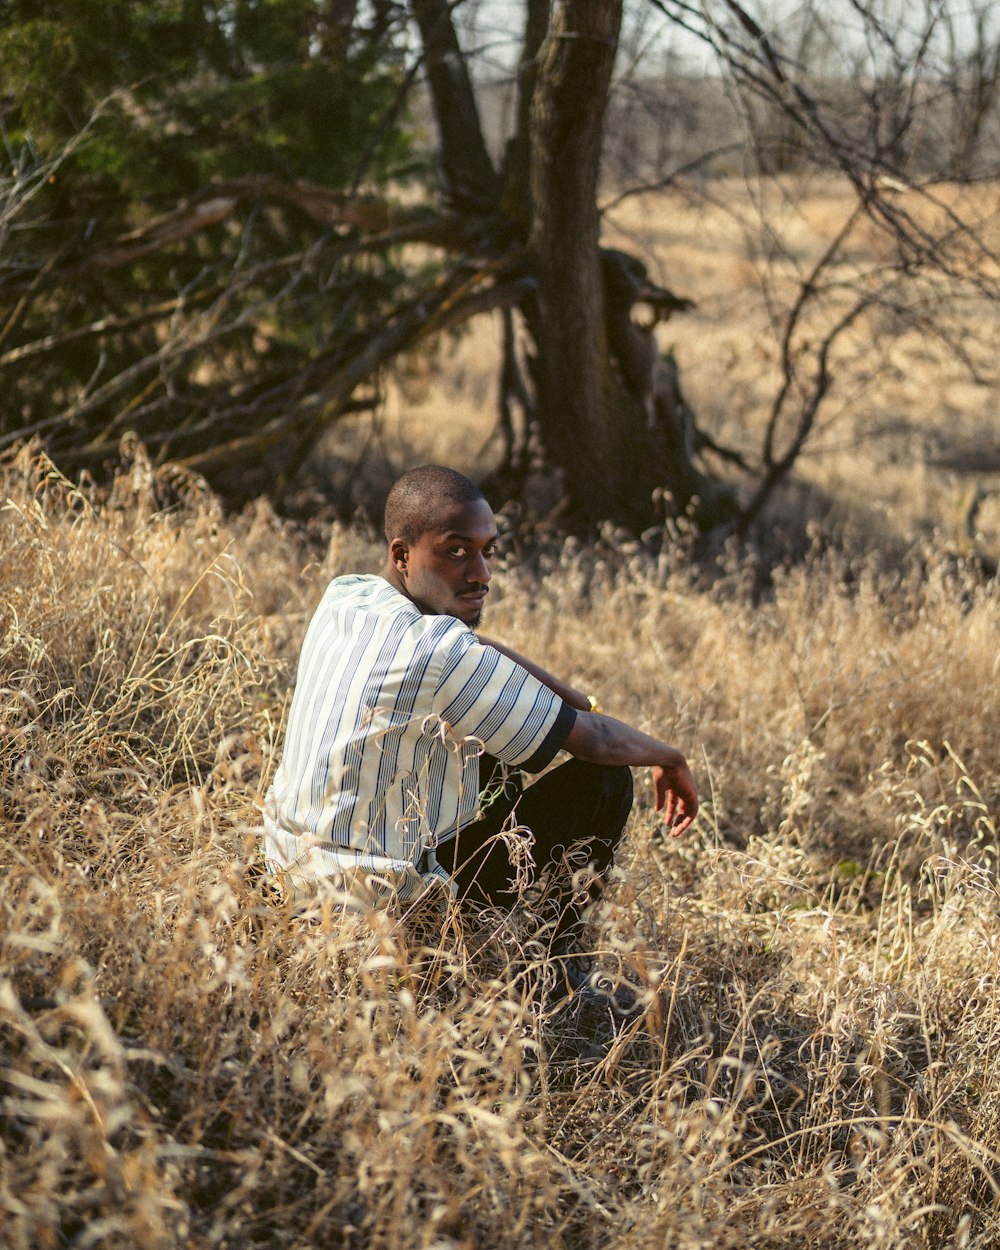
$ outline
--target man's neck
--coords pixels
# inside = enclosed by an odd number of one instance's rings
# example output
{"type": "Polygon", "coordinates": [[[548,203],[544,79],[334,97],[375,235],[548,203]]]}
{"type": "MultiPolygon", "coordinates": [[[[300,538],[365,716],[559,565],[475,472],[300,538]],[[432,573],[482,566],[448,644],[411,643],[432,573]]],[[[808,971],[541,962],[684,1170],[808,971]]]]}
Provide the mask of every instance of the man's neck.
{"type": "MultiPolygon", "coordinates": [[[[387,560],[381,572],[381,576],[396,590],[410,601],[415,603],[398,573],[391,560],[387,560]]],[[[419,608],[419,604],[414,605],[419,608]]]]}

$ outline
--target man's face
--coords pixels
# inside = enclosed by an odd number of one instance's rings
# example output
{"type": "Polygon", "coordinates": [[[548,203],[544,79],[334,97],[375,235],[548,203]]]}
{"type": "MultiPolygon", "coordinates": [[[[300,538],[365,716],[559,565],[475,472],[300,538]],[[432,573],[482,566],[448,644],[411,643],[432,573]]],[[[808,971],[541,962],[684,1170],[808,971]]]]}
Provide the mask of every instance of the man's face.
{"type": "Polygon", "coordinates": [[[390,545],[390,558],[402,588],[425,614],[451,615],[472,627],[479,625],[491,575],[497,536],[497,526],[491,509],[484,499],[445,510],[413,544],[395,538],[390,545]]]}

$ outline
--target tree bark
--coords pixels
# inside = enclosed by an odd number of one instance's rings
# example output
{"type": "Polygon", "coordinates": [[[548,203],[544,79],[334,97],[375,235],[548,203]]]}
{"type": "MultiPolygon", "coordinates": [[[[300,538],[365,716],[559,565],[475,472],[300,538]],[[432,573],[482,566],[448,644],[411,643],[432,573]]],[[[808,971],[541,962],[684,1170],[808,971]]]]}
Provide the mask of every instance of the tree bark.
{"type": "Polygon", "coordinates": [[[607,365],[599,255],[600,220],[596,201],[605,110],[622,14],[622,0],[567,0],[557,6],[542,52],[531,118],[531,188],[532,224],[530,247],[538,280],[537,315],[528,319],[538,346],[538,416],[544,443],[566,472],[566,491],[575,506],[594,519],[620,512],[617,475],[606,470],[612,463],[612,434],[604,401],[607,365]]]}
{"type": "Polygon", "coordinates": [[[517,72],[517,104],[515,130],[508,143],[504,158],[502,210],[505,217],[516,224],[523,237],[529,232],[531,223],[530,172],[531,136],[531,112],[538,75],[539,54],[549,29],[551,0],[526,0],[523,44],[517,72]]]}

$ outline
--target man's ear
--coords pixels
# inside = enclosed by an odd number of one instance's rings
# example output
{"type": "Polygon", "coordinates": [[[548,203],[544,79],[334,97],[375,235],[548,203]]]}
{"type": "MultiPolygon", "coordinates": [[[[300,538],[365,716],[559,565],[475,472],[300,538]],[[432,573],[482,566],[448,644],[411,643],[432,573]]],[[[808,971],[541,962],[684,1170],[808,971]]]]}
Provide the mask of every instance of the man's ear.
{"type": "Polygon", "coordinates": [[[405,540],[401,538],[395,538],[390,542],[389,549],[390,560],[394,567],[401,572],[407,569],[409,547],[405,540]]]}

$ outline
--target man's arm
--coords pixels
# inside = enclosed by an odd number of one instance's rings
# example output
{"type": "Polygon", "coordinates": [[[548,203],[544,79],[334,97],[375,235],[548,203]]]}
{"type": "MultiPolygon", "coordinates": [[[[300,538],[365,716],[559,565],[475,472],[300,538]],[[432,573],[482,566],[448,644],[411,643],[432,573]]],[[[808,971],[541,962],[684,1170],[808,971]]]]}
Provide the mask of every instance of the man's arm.
{"type": "Polygon", "coordinates": [[[523,667],[579,713],[563,748],[575,757],[593,763],[634,766],[651,766],[656,810],[664,810],[665,825],[675,837],[683,834],[693,822],[699,806],[696,788],[684,755],[678,750],[607,715],[591,713],[589,698],[506,645],[479,634],[480,643],[493,647],[523,667]]]}
{"type": "Polygon", "coordinates": [[[544,685],[554,692],[566,703],[578,710],[589,710],[590,704],[587,696],[559,679],[535,663],[505,644],[479,634],[479,641],[484,645],[492,647],[525,669],[544,685]]]}
{"type": "Polygon", "coordinates": [[[693,821],[699,806],[695,785],[684,755],[676,749],[610,716],[580,711],[563,748],[575,757],[588,762],[611,765],[652,766],[656,811],[664,810],[665,825],[675,837],[685,832],[693,821]]]}

